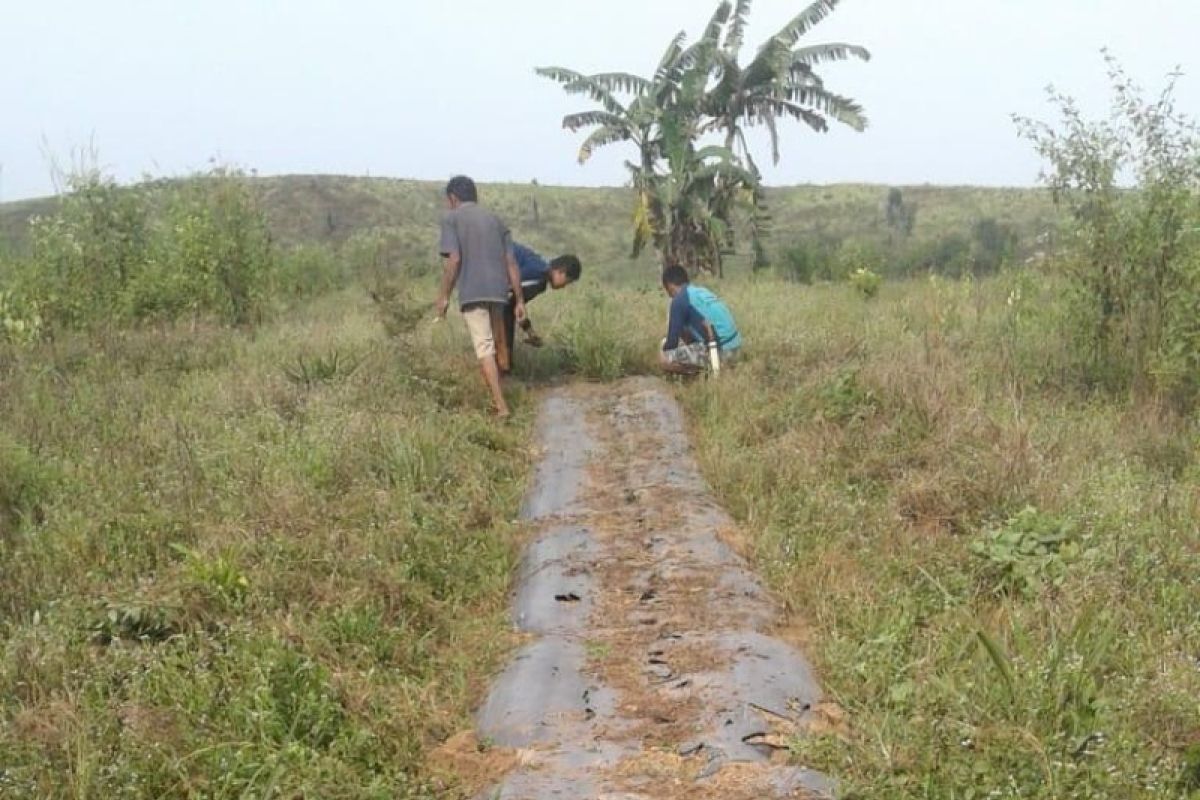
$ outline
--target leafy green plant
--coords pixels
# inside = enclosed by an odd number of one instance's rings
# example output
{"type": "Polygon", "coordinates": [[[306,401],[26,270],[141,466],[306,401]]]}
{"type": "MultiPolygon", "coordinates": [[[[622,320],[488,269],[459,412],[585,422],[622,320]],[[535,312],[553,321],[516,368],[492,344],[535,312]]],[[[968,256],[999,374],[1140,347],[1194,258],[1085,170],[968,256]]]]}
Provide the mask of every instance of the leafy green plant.
{"type": "Polygon", "coordinates": [[[163,642],[180,632],[173,610],[152,603],[132,602],[110,602],[102,605],[96,618],[91,625],[91,632],[98,643],[107,644],[117,641],[127,641],[154,644],[163,642]]]}
{"type": "Polygon", "coordinates": [[[349,275],[341,256],[330,248],[316,245],[301,245],[290,249],[280,255],[278,268],[269,277],[272,295],[284,298],[295,299],[317,296],[344,288],[348,283],[349,275]]]}
{"type": "Polygon", "coordinates": [[[321,384],[327,384],[347,378],[355,372],[362,360],[345,356],[337,349],[326,354],[313,357],[297,356],[295,364],[283,368],[284,375],[291,383],[308,388],[321,384]]]}
{"type": "Polygon", "coordinates": [[[238,566],[232,557],[222,554],[208,557],[197,551],[174,543],[171,548],[185,557],[187,570],[193,581],[220,601],[232,605],[240,605],[245,599],[250,587],[250,579],[238,566]]]}
{"type": "Polygon", "coordinates": [[[851,285],[864,299],[871,299],[877,296],[882,286],[882,277],[867,268],[859,268],[850,274],[849,279],[851,285]]]}
{"type": "Polygon", "coordinates": [[[818,416],[843,425],[862,420],[872,415],[877,409],[877,397],[870,389],[863,386],[857,368],[845,367],[819,387],[820,410],[818,416]]]}
{"type": "Polygon", "coordinates": [[[19,345],[28,345],[37,341],[42,337],[44,330],[43,319],[35,304],[28,303],[12,291],[0,291],[0,340],[19,345]]]}
{"type": "Polygon", "coordinates": [[[1001,525],[987,532],[970,546],[970,551],[984,562],[987,582],[995,592],[1002,594],[1036,595],[1046,588],[1061,586],[1069,565],[1082,554],[1076,523],[1042,513],[1030,506],[1001,525]]]}
{"type": "Polygon", "coordinates": [[[41,322],[26,319],[24,327],[70,330],[110,325],[114,322],[170,321],[189,315],[213,316],[225,323],[243,325],[257,320],[277,266],[264,215],[242,174],[234,170],[220,168],[182,181],[149,183],[123,188],[97,169],[85,169],[71,176],[56,212],[31,221],[31,262],[21,271],[26,304],[36,310],[41,322]]]}
{"type": "Polygon", "coordinates": [[[829,248],[815,242],[799,241],[784,249],[781,258],[777,261],[779,273],[788,280],[811,285],[827,266],[830,260],[829,248]]]}

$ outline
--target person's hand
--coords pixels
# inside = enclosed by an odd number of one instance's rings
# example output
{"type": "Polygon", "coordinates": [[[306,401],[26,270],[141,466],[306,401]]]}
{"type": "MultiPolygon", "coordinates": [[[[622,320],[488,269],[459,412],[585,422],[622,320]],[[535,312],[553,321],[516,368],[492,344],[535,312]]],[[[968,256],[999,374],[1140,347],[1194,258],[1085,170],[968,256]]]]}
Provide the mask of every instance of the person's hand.
{"type": "Polygon", "coordinates": [[[446,317],[449,305],[449,298],[444,296],[439,296],[435,302],[435,310],[437,319],[443,319],[446,317]]]}
{"type": "Polygon", "coordinates": [[[514,312],[516,321],[520,323],[527,319],[527,314],[524,302],[518,301],[515,306],[514,312]]]}

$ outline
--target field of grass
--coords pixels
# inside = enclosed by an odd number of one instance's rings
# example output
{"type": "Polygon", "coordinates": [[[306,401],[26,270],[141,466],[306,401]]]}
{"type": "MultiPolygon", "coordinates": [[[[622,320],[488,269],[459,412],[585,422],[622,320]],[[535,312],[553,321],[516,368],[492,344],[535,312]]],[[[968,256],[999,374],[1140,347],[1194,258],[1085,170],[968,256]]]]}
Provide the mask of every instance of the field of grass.
{"type": "Polygon", "coordinates": [[[1200,796],[1200,474],[1198,421],[1135,406],[1122,398],[1091,392],[1073,380],[1057,286],[1020,273],[980,283],[910,283],[887,286],[879,299],[866,303],[842,286],[805,291],[771,284],[732,287],[728,293],[754,347],[750,363],[723,380],[682,390],[704,467],[719,496],[750,531],[757,563],[811,634],[810,648],[828,688],[849,713],[850,737],[797,743],[798,757],[847,781],[855,798],[1182,798],[1200,796]]]}
{"type": "MultiPolygon", "coordinates": [[[[667,303],[651,266],[622,259],[627,218],[623,192],[538,188],[540,222],[532,223],[531,187],[487,189],[520,236],[543,248],[591,252],[582,285],[537,300],[530,313],[551,346],[536,354],[521,350],[511,425],[490,421],[461,326],[421,323],[407,301],[376,307],[361,287],[273,300],[257,328],[225,328],[200,320],[56,334],[38,345],[0,344],[0,797],[454,797],[453,780],[430,769],[429,751],[461,729],[490,672],[512,645],[504,604],[519,531],[512,522],[533,456],[527,444],[537,384],[551,379],[608,380],[652,369],[667,303]]],[[[845,283],[808,286],[739,268],[715,288],[728,299],[750,344],[747,361],[720,380],[678,385],[702,466],[720,498],[745,528],[755,563],[808,634],[808,651],[850,724],[847,736],[795,741],[794,758],[843,779],[849,798],[1190,798],[1200,791],[1200,427],[1196,418],[1093,387],[1078,369],[1063,288],[1047,273],[1015,269],[979,281],[930,278],[889,283],[870,301],[845,283]]],[[[382,237],[374,277],[409,280],[415,303],[431,299],[435,279],[423,271],[439,199],[433,184],[294,178],[260,182],[278,241],[342,242],[311,252],[340,275],[366,274],[356,250],[367,236],[382,237]]],[[[886,191],[877,187],[809,188],[776,196],[776,233],[878,235],[886,191]]],[[[920,207],[917,235],[962,231],[987,214],[1034,232],[1049,213],[1032,193],[961,189],[906,192],[920,207]]]]}
{"type": "MultiPolygon", "coordinates": [[[[854,798],[1200,798],[1200,420],[1094,389],[1084,381],[1068,346],[1071,324],[1060,284],[1044,275],[1018,270],[983,281],[924,280],[886,284],[880,297],[866,301],[849,286],[803,287],[773,279],[727,281],[718,288],[735,310],[751,348],[747,362],[718,381],[678,385],[702,466],[720,499],[746,529],[753,559],[803,629],[825,686],[849,716],[848,736],[795,741],[794,758],[838,776],[854,798]]],[[[597,352],[616,354],[611,364],[588,362],[594,375],[648,369],[665,302],[647,278],[638,287],[581,290],[557,310],[556,329],[570,332],[582,316],[603,341],[597,352]]]]}
{"type": "Polygon", "coordinates": [[[468,351],[447,326],[389,339],[363,291],[331,295],[254,333],[190,326],[129,331],[0,352],[0,796],[7,798],[228,797],[389,798],[440,794],[421,765],[427,743],[466,727],[467,706],[508,643],[503,601],[513,560],[513,520],[523,490],[529,405],[517,394],[517,422],[498,428],[487,416],[468,351]]]}

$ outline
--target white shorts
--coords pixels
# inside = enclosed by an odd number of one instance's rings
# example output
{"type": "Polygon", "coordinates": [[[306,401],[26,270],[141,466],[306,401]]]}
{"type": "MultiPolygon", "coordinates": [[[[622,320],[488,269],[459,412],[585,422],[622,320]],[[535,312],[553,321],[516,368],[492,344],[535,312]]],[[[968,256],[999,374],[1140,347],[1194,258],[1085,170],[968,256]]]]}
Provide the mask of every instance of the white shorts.
{"type": "Polygon", "coordinates": [[[493,332],[491,311],[489,305],[481,304],[462,310],[462,314],[471,337],[476,356],[480,360],[496,357],[496,349],[493,332]]]}

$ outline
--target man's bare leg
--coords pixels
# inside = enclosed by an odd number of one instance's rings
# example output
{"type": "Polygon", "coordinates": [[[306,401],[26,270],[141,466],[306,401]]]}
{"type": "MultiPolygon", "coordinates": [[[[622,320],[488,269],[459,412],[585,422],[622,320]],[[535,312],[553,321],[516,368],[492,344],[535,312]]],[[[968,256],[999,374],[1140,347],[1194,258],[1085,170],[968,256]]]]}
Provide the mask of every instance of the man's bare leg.
{"type": "Polygon", "coordinates": [[[500,375],[495,356],[490,356],[479,361],[481,370],[484,380],[492,395],[493,403],[497,416],[501,418],[507,418],[510,413],[502,392],[500,375]]]}

